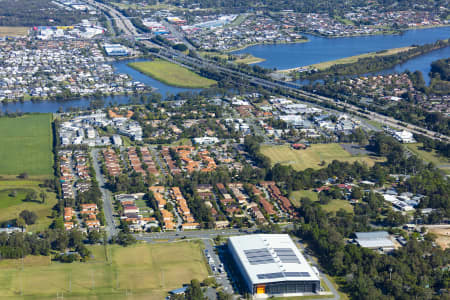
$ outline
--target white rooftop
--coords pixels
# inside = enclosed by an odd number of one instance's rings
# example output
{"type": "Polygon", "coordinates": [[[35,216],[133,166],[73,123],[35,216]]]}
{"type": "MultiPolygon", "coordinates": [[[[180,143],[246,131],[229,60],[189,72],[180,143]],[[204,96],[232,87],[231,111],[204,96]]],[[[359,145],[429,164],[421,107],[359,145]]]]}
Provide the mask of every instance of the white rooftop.
{"type": "Polygon", "coordinates": [[[234,236],[229,238],[229,242],[239,258],[247,276],[253,284],[257,284],[281,281],[318,281],[320,280],[314,271],[300,252],[295,244],[287,234],[254,234],[256,235],[234,236]]]}
{"type": "Polygon", "coordinates": [[[356,240],[358,244],[362,247],[367,248],[394,248],[394,244],[390,238],[389,233],[385,231],[375,231],[373,232],[356,232],[355,234],[357,238],[356,240]]]}

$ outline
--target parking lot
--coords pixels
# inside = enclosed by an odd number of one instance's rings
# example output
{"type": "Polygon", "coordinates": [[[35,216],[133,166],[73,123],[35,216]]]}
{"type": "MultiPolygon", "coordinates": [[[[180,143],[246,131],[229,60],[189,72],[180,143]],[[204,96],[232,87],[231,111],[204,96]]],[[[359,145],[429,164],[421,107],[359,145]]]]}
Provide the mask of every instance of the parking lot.
{"type": "Polygon", "coordinates": [[[214,246],[212,241],[204,239],[205,249],[204,254],[211,269],[215,277],[218,284],[222,285],[225,292],[229,294],[234,294],[233,290],[232,285],[228,277],[227,272],[225,268],[226,267],[221,260],[217,254],[215,250],[215,246],[214,246]]]}

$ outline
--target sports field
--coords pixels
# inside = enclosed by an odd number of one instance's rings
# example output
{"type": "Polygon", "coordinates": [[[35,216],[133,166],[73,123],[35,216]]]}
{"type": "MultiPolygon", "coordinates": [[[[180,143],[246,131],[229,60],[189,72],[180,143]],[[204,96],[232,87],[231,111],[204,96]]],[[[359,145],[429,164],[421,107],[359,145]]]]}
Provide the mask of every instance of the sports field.
{"type": "Polygon", "coordinates": [[[157,80],[169,85],[180,87],[191,88],[207,88],[217,83],[216,81],[203,77],[185,68],[173,63],[162,60],[157,59],[152,61],[140,62],[129,63],[129,66],[141,72],[142,73],[154,78],[157,80]]]}
{"type": "Polygon", "coordinates": [[[0,175],[17,175],[23,172],[27,172],[31,176],[38,176],[42,178],[50,177],[52,170],[52,130],[51,126],[52,118],[52,114],[35,114],[14,118],[4,117],[0,118],[0,175]]]}
{"type": "Polygon", "coordinates": [[[23,271],[21,260],[9,260],[5,262],[0,262],[0,298],[5,297],[9,299],[24,299],[19,296],[23,294],[28,299],[54,299],[58,293],[68,299],[144,299],[155,300],[164,299],[167,291],[178,288],[196,278],[202,281],[208,276],[207,268],[203,260],[200,243],[192,242],[180,242],[176,243],[150,244],[141,244],[125,248],[118,245],[108,246],[108,258],[103,246],[95,246],[90,248],[94,256],[89,262],[66,264],[50,261],[49,257],[27,257],[24,261],[23,271]]]}
{"type": "Polygon", "coordinates": [[[13,37],[19,36],[23,36],[27,35],[28,31],[30,28],[29,27],[25,27],[15,26],[14,27],[8,26],[0,26],[0,37],[7,36],[15,36],[13,37]]]}
{"type": "Polygon", "coordinates": [[[18,217],[21,211],[26,210],[32,211],[36,213],[38,217],[36,224],[27,226],[27,231],[37,231],[47,229],[53,220],[50,218],[53,207],[57,202],[55,193],[47,192],[43,189],[39,187],[40,181],[38,180],[0,179],[0,223],[15,219],[18,217]],[[31,190],[35,190],[38,196],[43,190],[46,194],[46,198],[44,203],[41,203],[39,197],[38,201],[29,202],[25,201],[26,194],[31,190]]]}
{"type": "Polygon", "coordinates": [[[319,169],[325,167],[320,165],[323,160],[327,165],[334,160],[350,162],[351,163],[357,161],[367,163],[370,167],[377,161],[382,161],[382,159],[376,157],[362,156],[353,156],[336,143],[332,143],[330,144],[315,144],[304,150],[293,150],[289,145],[273,146],[262,145],[261,150],[262,154],[270,158],[272,165],[279,163],[286,165],[291,165],[296,171],[304,170],[308,168],[319,169]]]}

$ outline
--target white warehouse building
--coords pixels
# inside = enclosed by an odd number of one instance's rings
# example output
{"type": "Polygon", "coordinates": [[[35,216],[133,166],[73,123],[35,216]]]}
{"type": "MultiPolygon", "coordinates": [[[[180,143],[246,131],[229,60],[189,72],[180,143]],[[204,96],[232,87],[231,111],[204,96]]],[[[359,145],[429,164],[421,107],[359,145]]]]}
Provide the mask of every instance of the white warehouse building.
{"type": "Polygon", "coordinates": [[[256,235],[234,236],[229,238],[228,245],[229,250],[244,280],[248,292],[257,297],[284,296],[296,296],[312,294],[320,292],[320,280],[318,276],[300,252],[288,234],[254,234],[256,235]]]}

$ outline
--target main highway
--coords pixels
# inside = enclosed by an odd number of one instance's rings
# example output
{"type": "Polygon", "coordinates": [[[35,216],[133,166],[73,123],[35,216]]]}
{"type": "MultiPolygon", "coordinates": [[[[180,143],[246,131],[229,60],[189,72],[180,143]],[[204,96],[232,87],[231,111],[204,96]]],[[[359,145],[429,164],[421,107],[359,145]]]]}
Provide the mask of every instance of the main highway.
{"type": "MultiPolygon", "coordinates": [[[[302,90],[298,85],[281,81],[267,79],[245,73],[229,66],[218,65],[216,62],[203,58],[189,56],[168,47],[161,46],[147,40],[141,42],[146,46],[152,48],[159,47],[159,53],[154,53],[154,55],[181,65],[199,69],[203,68],[212,70],[226,75],[234,79],[238,82],[246,81],[254,85],[273,90],[280,90],[288,91],[290,96],[295,97],[300,100],[310,101],[319,105],[332,105],[337,108],[361,117],[401,130],[406,130],[416,134],[423,135],[435,140],[444,141],[450,141],[449,137],[440,133],[426,129],[416,125],[401,121],[395,119],[370,110],[365,111],[355,105],[341,102],[336,102],[334,99],[302,90]]],[[[87,0],[88,3],[109,14],[115,20],[117,27],[123,31],[125,35],[139,37],[138,30],[127,17],[111,6],[91,0],[87,0]]],[[[189,43],[187,47],[193,47],[189,43]]]]}

